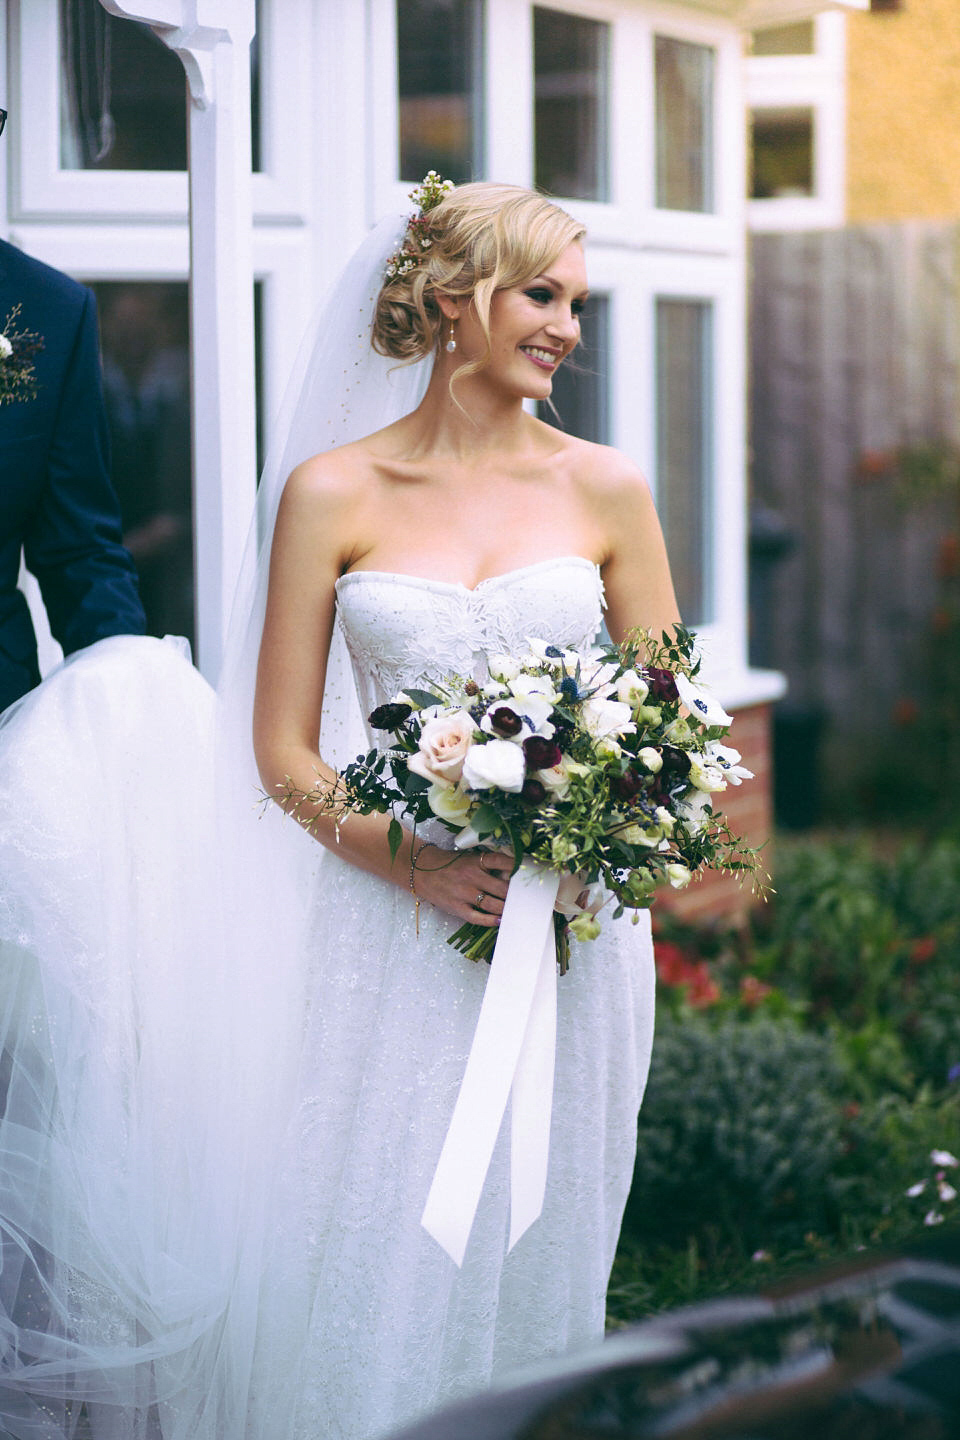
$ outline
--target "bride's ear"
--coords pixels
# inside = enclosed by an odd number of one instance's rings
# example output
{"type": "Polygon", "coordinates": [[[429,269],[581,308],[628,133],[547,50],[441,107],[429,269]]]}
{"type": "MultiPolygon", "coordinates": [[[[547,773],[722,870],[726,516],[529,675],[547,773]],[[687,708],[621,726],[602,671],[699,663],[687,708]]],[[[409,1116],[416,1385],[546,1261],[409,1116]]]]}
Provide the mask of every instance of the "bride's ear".
{"type": "Polygon", "coordinates": [[[439,291],[434,292],[437,305],[445,319],[455,322],[460,319],[465,301],[462,297],[454,297],[439,291]]]}

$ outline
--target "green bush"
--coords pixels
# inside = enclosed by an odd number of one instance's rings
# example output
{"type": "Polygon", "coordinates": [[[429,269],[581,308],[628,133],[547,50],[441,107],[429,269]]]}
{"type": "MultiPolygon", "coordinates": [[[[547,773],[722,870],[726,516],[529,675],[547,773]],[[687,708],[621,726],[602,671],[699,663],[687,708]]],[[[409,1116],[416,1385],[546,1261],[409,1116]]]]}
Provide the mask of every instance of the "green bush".
{"type": "Polygon", "coordinates": [[[795,1244],[807,1231],[833,1228],[836,1220],[836,1173],[842,1166],[847,1144],[843,1118],[844,1068],[833,1042],[761,1017],[747,1024],[728,1017],[713,1025],[703,1017],[666,1021],[658,1032],[649,1084],[640,1118],[637,1159],[626,1224],[633,1238],[672,1242],[712,1232],[721,1243],[734,1243],[746,1251],[762,1245],[795,1244]]]}

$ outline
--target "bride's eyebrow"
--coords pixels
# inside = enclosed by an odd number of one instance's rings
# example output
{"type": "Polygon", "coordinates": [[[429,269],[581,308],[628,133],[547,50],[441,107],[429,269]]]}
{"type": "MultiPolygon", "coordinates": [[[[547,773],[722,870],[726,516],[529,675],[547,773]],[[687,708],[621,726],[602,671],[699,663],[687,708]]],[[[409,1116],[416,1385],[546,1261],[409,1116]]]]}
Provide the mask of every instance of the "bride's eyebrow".
{"type": "MultiPolygon", "coordinates": [[[[551,286],[556,290],[561,290],[564,288],[561,283],[548,274],[544,273],[535,277],[530,283],[535,284],[539,282],[545,282],[551,286]]],[[[585,289],[577,293],[575,298],[585,300],[589,298],[589,289],[585,289]]]]}

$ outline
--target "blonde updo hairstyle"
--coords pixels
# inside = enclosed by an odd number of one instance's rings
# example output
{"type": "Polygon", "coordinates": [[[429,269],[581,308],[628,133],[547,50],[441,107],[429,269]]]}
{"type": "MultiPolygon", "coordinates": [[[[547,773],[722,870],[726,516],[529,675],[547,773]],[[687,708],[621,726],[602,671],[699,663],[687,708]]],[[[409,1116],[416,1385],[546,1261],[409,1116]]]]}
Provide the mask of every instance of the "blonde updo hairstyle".
{"type": "Polygon", "coordinates": [[[444,317],[436,299],[438,292],[455,298],[470,296],[486,342],[486,352],[480,359],[458,366],[449,383],[483,368],[491,356],[490,307],[495,291],[524,283],[543,272],[571,243],[583,240],[586,229],[546,197],[526,188],[490,182],[474,182],[455,187],[426,215],[423,232],[431,242],[414,268],[384,281],[376,306],[372,332],[373,349],[400,362],[416,362],[440,347],[444,317]]]}

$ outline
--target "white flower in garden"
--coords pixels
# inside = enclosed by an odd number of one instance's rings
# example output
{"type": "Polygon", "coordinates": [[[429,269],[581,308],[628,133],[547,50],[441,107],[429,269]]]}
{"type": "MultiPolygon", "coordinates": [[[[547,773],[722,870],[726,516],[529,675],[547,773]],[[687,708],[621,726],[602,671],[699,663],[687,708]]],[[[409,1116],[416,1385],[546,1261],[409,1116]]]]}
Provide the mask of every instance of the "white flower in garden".
{"type": "Polygon", "coordinates": [[[944,1216],[940,1213],[932,1209],[924,1216],[924,1226],[934,1226],[943,1222],[944,1216]]]}
{"type": "Polygon", "coordinates": [[[653,747],[648,746],[640,749],[637,757],[644,767],[648,771],[652,774],[657,774],[662,769],[663,761],[661,753],[653,747]]]}
{"type": "Polygon", "coordinates": [[[0,333],[0,362],[7,359],[13,354],[13,345],[5,334],[0,333]]]}
{"type": "Polygon", "coordinates": [[[723,790],[727,787],[723,772],[715,766],[705,761],[705,757],[701,754],[692,753],[690,757],[689,781],[697,790],[707,793],[723,790]]]}
{"type": "Polygon", "coordinates": [[[727,714],[717,700],[704,688],[693,683],[687,676],[678,673],[675,678],[680,699],[692,715],[708,726],[729,726],[732,722],[732,717],[727,714]]]}
{"type": "Polygon", "coordinates": [[[473,744],[475,724],[471,716],[463,710],[454,710],[427,720],[421,731],[418,752],[411,756],[408,762],[408,769],[432,782],[451,785],[460,779],[466,754],[473,744]]]}
{"type": "Polygon", "coordinates": [[[916,1198],[924,1192],[926,1185],[926,1181],[918,1181],[909,1187],[905,1193],[908,1198],[916,1198]]]}
{"type": "Polygon", "coordinates": [[[580,716],[582,725],[594,740],[598,740],[633,733],[636,727],[632,720],[631,706],[623,702],[614,701],[597,696],[593,696],[583,703],[580,716]]]}
{"type": "Polygon", "coordinates": [[[708,759],[709,763],[721,769],[730,783],[738,787],[744,779],[754,778],[754,774],[745,767],[740,764],[741,758],[740,752],[717,741],[711,741],[707,745],[704,752],[708,759]]]}
{"type": "Polygon", "coordinates": [[[560,698],[551,678],[543,675],[531,675],[521,672],[509,681],[509,689],[517,699],[526,700],[535,697],[546,703],[551,708],[560,698]]]}
{"type": "Polygon", "coordinates": [[[504,653],[494,653],[487,656],[487,662],[489,674],[493,680],[508,683],[520,673],[520,664],[514,657],[504,653]]]}
{"type": "Polygon", "coordinates": [[[930,1153],[930,1159],[932,1164],[939,1167],[957,1167],[960,1163],[956,1157],[949,1151],[938,1149],[933,1149],[930,1153]]]}
{"type": "Polygon", "coordinates": [[[522,748],[508,740],[495,739],[486,743],[471,746],[463,761],[462,776],[463,784],[474,790],[496,788],[518,794],[523,787],[525,776],[525,763],[522,748]]]}
{"type": "Polygon", "coordinates": [[[937,1189],[939,1198],[942,1203],[949,1203],[956,1199],[957,1194],[957,1190],[942,1178],[938,1183],[937,1189]]]}
{"type": "Polygon", "coordinates": [[[649,684],[634,670],[627,670],[620,677],[616,685],[617,700],[628,704],[633,709],[644,703],[649,694],[649,684]]]}
{"type": "Polygon", "coordinates": [[[685,888],[692,878],[692,873],[688,867],[678,862],[673,862],[665,866],[664,874],[673,888],[680,889],[685,888]]]}
{"type": "Polygon", "coordinates": [[[427,800],[432,812],[441,819],[461,827],[467,824],[471,812],[475,807],[475,802],[457,785],[433,783],[427,793],[427,800]]]}

